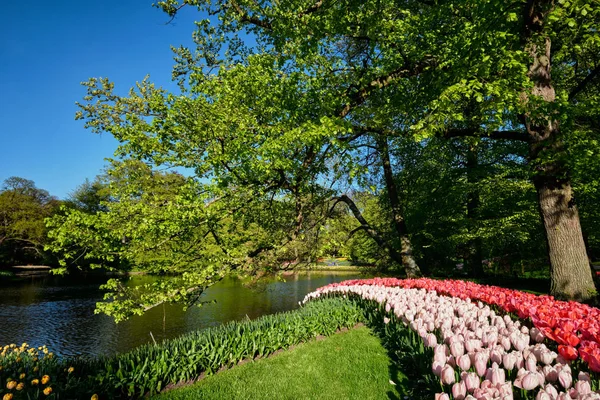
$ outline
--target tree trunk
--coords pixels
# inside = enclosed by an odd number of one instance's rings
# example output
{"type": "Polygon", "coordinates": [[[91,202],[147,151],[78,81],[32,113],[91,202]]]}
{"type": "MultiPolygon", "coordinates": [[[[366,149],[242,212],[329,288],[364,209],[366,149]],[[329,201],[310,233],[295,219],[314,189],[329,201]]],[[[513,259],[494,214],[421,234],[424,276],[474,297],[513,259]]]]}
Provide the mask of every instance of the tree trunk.
{"type": "Polygon", "coordinates": [[[361,225],[350,233],[352,234],[359,230],[364,230],[378,245],[382,249],[387,252],[392,260],[398,264],[402,264],[402,256],[369,224],[364,217],[352,199],[346,195],[343,195],[335,200],[345,202],[356,219],[361,225]]]}
{"type": "MultiPolygon", "coordinates": [[[[467,161],[466,166],[467,180],[469,187],[467,197],[467,218],[469,225],[469,231],[472,232],[477,228],[477,221],[480,204],[480,196],[477,184],[479,180],[477,169],[478,165],[478,150],[476,144],[470,144],[467,153],[467,161]]],[[[484,272],[482,262],[482,241],[480,237],[476,237],[468,242],[467,247],[468,251],[467,266],[471,272],[472,276],[478,278],[483,276],[484,272]]]]}
{"type": "MultiPolygon", "coordinates": [[[[533,115],[539,110],[533,109],[531,113],[525,114],[523,120],[531,140],[530,149],[531,161],[534,168],[534,184],[537,190],[540,214],[543,221],[548,247],[548,252],[551,269],[551,293],[557,297],[581,301],[590,299],[595,291],[590,265],[588,261],[577,209],[573,195],[567,167],[562,159],[566,155],[558,122],[552,114],[542,115],[533,115]]],[[[534,0],[527,3],[524,10],[525,22],[523,37],[526,51],[530,54],[532,61],[529,70],[529,75],[534,84],[531,94],[544,102],[550,103],[555,101],[555,91],[551,77],[551,39],[542,35],[546,16],[553,6],[551,0],[534,0]]],[[[530,101],[525,93],[522,97],[525,103],[530,101]]]]}
{"type": "Polygon", "coordinates": [[[383,136],[377,136],[377,145],[383,168],[384,173],[384,177],[392,213],[393,225],[396,232],[400,240],[401,246],[401,252],[402,264],[408,278],[414,278],[422,276],[420,269],[415,260],[412,254],[412,245],[408,233],[405,220],[403,217],[398,191],[394,179],[390,159],[387,138],[383,136]]]}
{"type": "Polygon", "coordinates": [[[595,291],[595,287],[583,237],[577,208],[574,201],[571,185],[569,179],[552,179],[552,177],[545,176],[534,179],[534,183],[538,194],[540,212],[544,225],[548,247],[549,258],[551,267],[551,294],[559,298],[569,299],[581,301],[590,299],[595,291]]]}

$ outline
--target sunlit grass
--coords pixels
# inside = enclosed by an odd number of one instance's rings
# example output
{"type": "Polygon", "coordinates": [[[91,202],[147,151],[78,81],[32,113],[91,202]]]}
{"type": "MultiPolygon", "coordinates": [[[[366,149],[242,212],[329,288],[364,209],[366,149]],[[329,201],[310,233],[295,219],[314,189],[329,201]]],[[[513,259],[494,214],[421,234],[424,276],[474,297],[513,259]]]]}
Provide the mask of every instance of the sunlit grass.
{"type": "Polygon", "coordinates": [[[378,339],[371,334],[368,328],[362,327],[332,336],[324,340],[305,343],[294,348],[271,357],[235,367],[207,378],[193,385],[171,391],[155,397],[159,400],[174,399],[354,399],[377,399],[402,398],[397,391],[398,387],[389,382],[392,377],[398,384],[405,378],[394,369],[388,356],[378,339]]]}

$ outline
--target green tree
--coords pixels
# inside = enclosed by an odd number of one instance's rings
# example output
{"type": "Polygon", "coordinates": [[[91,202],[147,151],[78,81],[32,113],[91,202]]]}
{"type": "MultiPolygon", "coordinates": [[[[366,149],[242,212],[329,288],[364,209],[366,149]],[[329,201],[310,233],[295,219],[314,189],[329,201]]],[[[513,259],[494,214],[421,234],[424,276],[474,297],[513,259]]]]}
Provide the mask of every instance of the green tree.
{"type": "Polygon", "coordinates": [[[46,230],[44,220],[55,212],[60,203],[46,191],[36,187],[33,181],[18,177],[10,177],[5,180],[0,191],[0,264],[9,265],[24,264],[47,261],[47,256],[43,252],[43,247],[46,240],[46,230]]]}
{"type": "MultiPolygon", "coordinates": [[[[265,232],[246,239],[239,231],[221,238],[221,230],[209,229],[197,241],[220,250],[232,261],[256,253],[275,257],[276,249],[300,239],[317,221],[324,204],[339,200],[346,203],[366,234],[402,262],[410,253],[405,245],[396,246],[373,227],[378,224],[361,217],[348,188],[368,189],[370,179],[386,166],[385,144],[399,137],[468,136],[524,142],[530,149],[530,162],[548,241],[554,294],[584,300],[593,288],[589,265],[581,256],[584,249],[577,211],[571,199],[570,167],[565,147],[572,132],[579,132],[574,121],[582,109],[596,110],[596,69],[598,11],[588,2],[550,4],[541,0],[530,2],[525,10],[521,2],[489,1],[410,1],[405,3],[348,1],[334,3],[298,1],[274,4],[247,0],[206,2],[166,0],[157,4],[173,17],[182,6],[192,6],[215,18],[197,22],[196,49],[177,48],[174,75],[181,89],[175,94],[156,87],[146,78],[125,96],[118,95],[109,79],[86,81],[88,92],[77,116],[93,131],[110,133],[122,143],[116,154],[158,167],[184,167],[194,172],[187,185],[194,188],[185,200],[208,213],[205,218],[220,229],[253,220],[265,232]],[[254,238],[269,237],[257,246],[241,245],[254,238]],[[464,106],[474,100],[479,106],[467,115],[464,106]],[[264,213],[269,217],[256,221],[255,216],[264,213]],[[556,65],[550,80],[549,63],[556,65]],[[554,53],[550,54],[549,40],[553,41],[554,53]]],[[[168,229],[152,238],[132,215],[143,214],[140,203],[120,200],[109,213],[136,222],[125,237],[139,237],[150,243],[171,242],[168,229]]],[[[389,207],[397,238],[408,238],[401,205],[397,200],[383,170],[389,207]]],[[[163,223],[178,229],[176,206],[173,215],[163,214],[163,223]]],[[[210,260],[210,252],[195,253],[210,260]]],[[[207,276],[216,273],[207,266],[207,276]]]]}
{"type": "MultiPolygon", "coordinates": [[[[522,141],[528,144],[534,183],[547,240],[552,280],[552,293],[561,297],[587,299],[594,288],[572,189],[568,146],[570,137],[578,130],[576,122],[583,109],[598,114],[598,91],[593,89],[598,82],[599,10],[592,0],[555,2],[537,0],[526,3],[491,0],[482,2],[462,1],[435,2],[411,1],[399,5],[393,2],[363,2],[347,1],[339,3],[297,1],[272,5],[249,1],[199,3],[192,1],[169,0],[158,3],[172,16],[183,5],[191,5],[210,15],[218,14],[221,22],[199,24],[199,52],[194,56],[183,50],[178,53],[187,60],[218,59],[213,43],[224,44],[229,36],[245,30],[255,35],[263,53],[276,54],[280,63],[306,73],[305,80],[320,80],[323,98],[335,100],[319,114],[335,121],[361,125],[362,130],[388,129],[398,135],[406,133],[406,113],[414,122],[412,129],[423,135],[442,133],[445,137],[469,136],[522,141]],[[465,126],[464,102],[471,99],[481,104],[465,126]]],[[[585,140],[588,146],[596,146],[592,140],[585,140]]],[[[196,66],[191,75],[199,76],[196,66]]]]}

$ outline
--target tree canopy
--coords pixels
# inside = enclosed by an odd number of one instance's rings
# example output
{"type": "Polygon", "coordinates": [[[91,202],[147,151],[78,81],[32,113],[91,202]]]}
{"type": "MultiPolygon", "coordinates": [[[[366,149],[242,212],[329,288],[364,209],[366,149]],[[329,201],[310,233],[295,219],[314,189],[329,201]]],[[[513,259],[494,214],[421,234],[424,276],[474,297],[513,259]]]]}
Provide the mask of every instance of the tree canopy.
{"type": "Polygon", "coordinates": [[[589,299],[594,287],[573,189],[581,188],[587,199],[596,198],[598,183],[589,174],[598,168],[597,122],[599,107],[600,8],[591,0],[561,1],[479,1],[465,0],[353,1],[301,0],[288,2],[167,0],[156,4],[174,19],[181,7],[194,7],[209,18],[197,22],[193,36],[196,48],[174,48],[176,64],[172,72],[180,90],[172,93],[155,86],[147,77],[121,96],[110,80],[93,78],[84,83],[88,91],[76,117],[94,132],[109,132],[120,142],[111,176],[111,198],[102,203],[106,210],[90,214],[72,213],[55,223],[57,247],[86,243],[86,256],[109,261],[115,258],[164,272],[178,272],[183,278],[171,288],[158,288],[151,299],[137,302],[137,311],[170,297],[186,298],[232,268],[277,264],[295,243],[311,235],[340,203],[356,222],[350,231],[368,235],[392,261],[401,264],[409,277],[421,274],[415,254],[427,263],[427,252],[415,247],[413,242],[442,241],[441,232],[448,232],[465,245],[465,257],[474,269],[480,269],[481,240],[502,231],[505,249],[545,235],[551,269],[553,295],[576,299],[589,299]],[[387,223],[367,219],[354,198],[365,191],[379,195],[387,223]],[[442,189],[459,197],[440,196],[437,201],[461,202],[461,207],[447,206],[429,209],[427,192],[442,189]],[[426,221],[436,214],[449,225],[442,231],[428,229],[426,221]],[[162,168],[184,168],[184,175],[156,172],[162,168]]]}

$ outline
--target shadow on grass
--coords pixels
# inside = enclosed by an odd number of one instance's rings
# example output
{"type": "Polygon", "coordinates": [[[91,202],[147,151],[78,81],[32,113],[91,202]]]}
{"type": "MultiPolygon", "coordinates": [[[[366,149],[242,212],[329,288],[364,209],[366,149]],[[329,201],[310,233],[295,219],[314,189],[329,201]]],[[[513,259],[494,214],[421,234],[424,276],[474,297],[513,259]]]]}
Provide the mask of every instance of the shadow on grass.
{"type": "Polygon", "coordinates": [[[435,397],[435,393],[441,391],[439,380],[433,373],[431,369],[431,361],[433,357],[433,350],[424,346],[417,334],[408,327],[404,326],[401,321],[396,320],[394,316],[384,312],[383,308],[371,302],[364,304],[366,324],[379,339],[381,343],[386,350],[391,362],[389,369],[390,378],[396,385],[400,398],[392,391],[388,391],[388,398],[397,400],[404,399],[431,399],[435,397]],[[384,316],[391,318],[388,324],[384,324],[384,316]]]}

